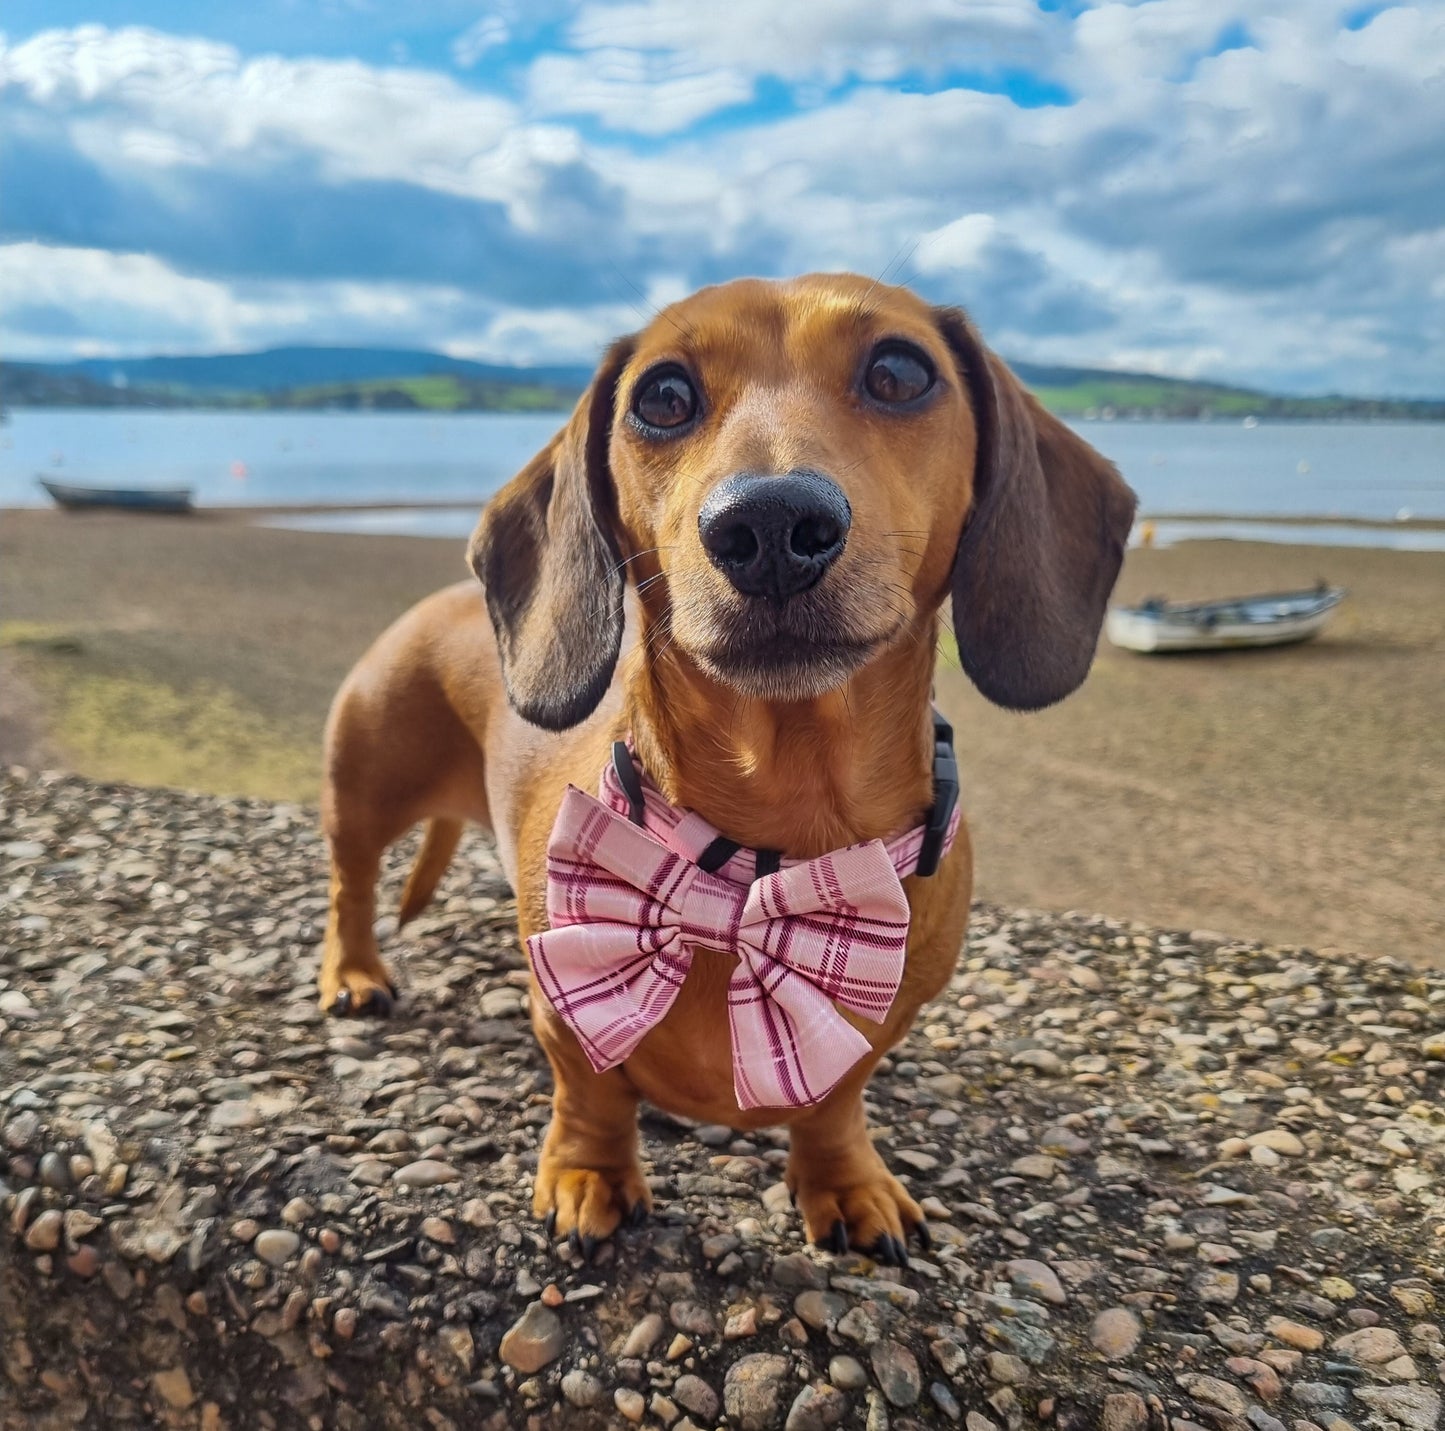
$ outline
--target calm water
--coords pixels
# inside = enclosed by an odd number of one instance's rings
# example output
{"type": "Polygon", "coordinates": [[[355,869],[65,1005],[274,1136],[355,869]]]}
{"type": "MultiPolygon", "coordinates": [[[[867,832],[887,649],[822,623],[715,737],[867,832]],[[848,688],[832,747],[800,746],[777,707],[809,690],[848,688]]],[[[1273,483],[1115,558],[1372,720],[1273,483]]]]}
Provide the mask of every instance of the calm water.
{"type": "MultiPolygon", "coordinates": [[[[407,502],[452,503],[460,510],[445,519],[458,523],[538,450],[559,426],[559,415],[457,414],[205,413],[21,410],[0,429],[0,506],[44,504],[48,500],[34,483],[37,473],[99,484],[193,485],[203,505],[407,502]]],[[[1393,520],[1402,512],[1445,520],[1445,424],[1285,424],[1094,422],[1076,428],[1117,463],[1152,516],[1205,513],[1221,516],[1346,517],[1393,520]]],[[[364,519],[391,531],[444,519],[441,513],[376,516],[364,519]]]]}

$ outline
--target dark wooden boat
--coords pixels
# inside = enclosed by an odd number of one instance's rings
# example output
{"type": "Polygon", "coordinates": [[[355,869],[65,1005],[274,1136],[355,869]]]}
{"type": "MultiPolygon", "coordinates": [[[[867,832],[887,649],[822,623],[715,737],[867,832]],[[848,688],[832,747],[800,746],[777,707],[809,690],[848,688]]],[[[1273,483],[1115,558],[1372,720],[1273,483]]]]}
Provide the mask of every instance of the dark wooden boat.
{"type": "Polygon", "coordinates": [[[189,487],[157,488],[95,487],[56,481],[45,477],[37,477],[38,482],[61,508],[68,510],[119,510],[163,514],[184,514],[194,511],[194,489],[189,487]]]}

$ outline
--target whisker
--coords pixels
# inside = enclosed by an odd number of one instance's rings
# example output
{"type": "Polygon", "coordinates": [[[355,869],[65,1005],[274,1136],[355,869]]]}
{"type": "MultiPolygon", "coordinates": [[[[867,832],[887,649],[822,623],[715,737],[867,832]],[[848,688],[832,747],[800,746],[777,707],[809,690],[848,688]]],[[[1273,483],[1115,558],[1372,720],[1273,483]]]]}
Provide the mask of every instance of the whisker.
{"type": "Polygon", "coordinates": [[[866,305],[874,290],[885,281],[887,277],[901,257],[906,264],[921,243],[921,236],[914,240],[910,248],[906,238],[886,267],[877,277],[873,279],[860,301],[862,305],[866,305]],[[909,249],[905,258],[904,254],[904,248],[909,249]]]}

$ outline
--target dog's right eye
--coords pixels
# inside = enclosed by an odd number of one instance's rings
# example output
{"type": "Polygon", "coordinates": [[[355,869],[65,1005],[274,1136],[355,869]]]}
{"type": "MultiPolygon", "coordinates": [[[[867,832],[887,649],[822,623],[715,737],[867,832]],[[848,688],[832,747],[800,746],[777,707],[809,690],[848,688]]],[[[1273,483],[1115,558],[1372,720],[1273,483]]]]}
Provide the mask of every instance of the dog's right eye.
{"type": "Polygon", "coordinates": [[[698,406],[697,394],[689,378],[680,368],[669,366],[646,374],[635,391],[632,407],[633,415],[643,427],[660,431],[676,430],[691,421],[696,414],[698,406]]]}

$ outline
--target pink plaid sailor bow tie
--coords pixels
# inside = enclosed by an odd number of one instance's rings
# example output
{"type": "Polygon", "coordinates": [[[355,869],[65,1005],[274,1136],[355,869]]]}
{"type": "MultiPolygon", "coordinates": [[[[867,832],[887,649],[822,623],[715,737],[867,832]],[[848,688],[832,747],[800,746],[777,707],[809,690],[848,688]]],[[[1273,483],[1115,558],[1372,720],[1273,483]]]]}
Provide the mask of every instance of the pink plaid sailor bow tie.
{"type": "MultiPolygon", "coordinates": [[[[549,841],[547,900],[550,929],[527,940],[532,966],[541,988],[599,1073],[622,1063],[671,1008],[698,950],[713,950],[737,957],[727,990],[735,1095],[741,1108],[805,1106],[821,1101],[871,1046],[834,1004],[881,1024],[893,1002],[903,971],[910,911],[899,877],[916,871],[930,831],[922,825],[886,843],[875,840],[784,866],[747,882],[756,856],[725,841],[700,815],[676,809],[645,778],[630,800],[616,771],[634,769],[622,746],[617,766],[604,769],[600,801],[569,785],[549,841]],[[721,844],[734,852],[712,872],[697,863],[721,844]]],[[[952,843],[960,817],[950,802],[926,861],[928,870],[952,843]]]]}

